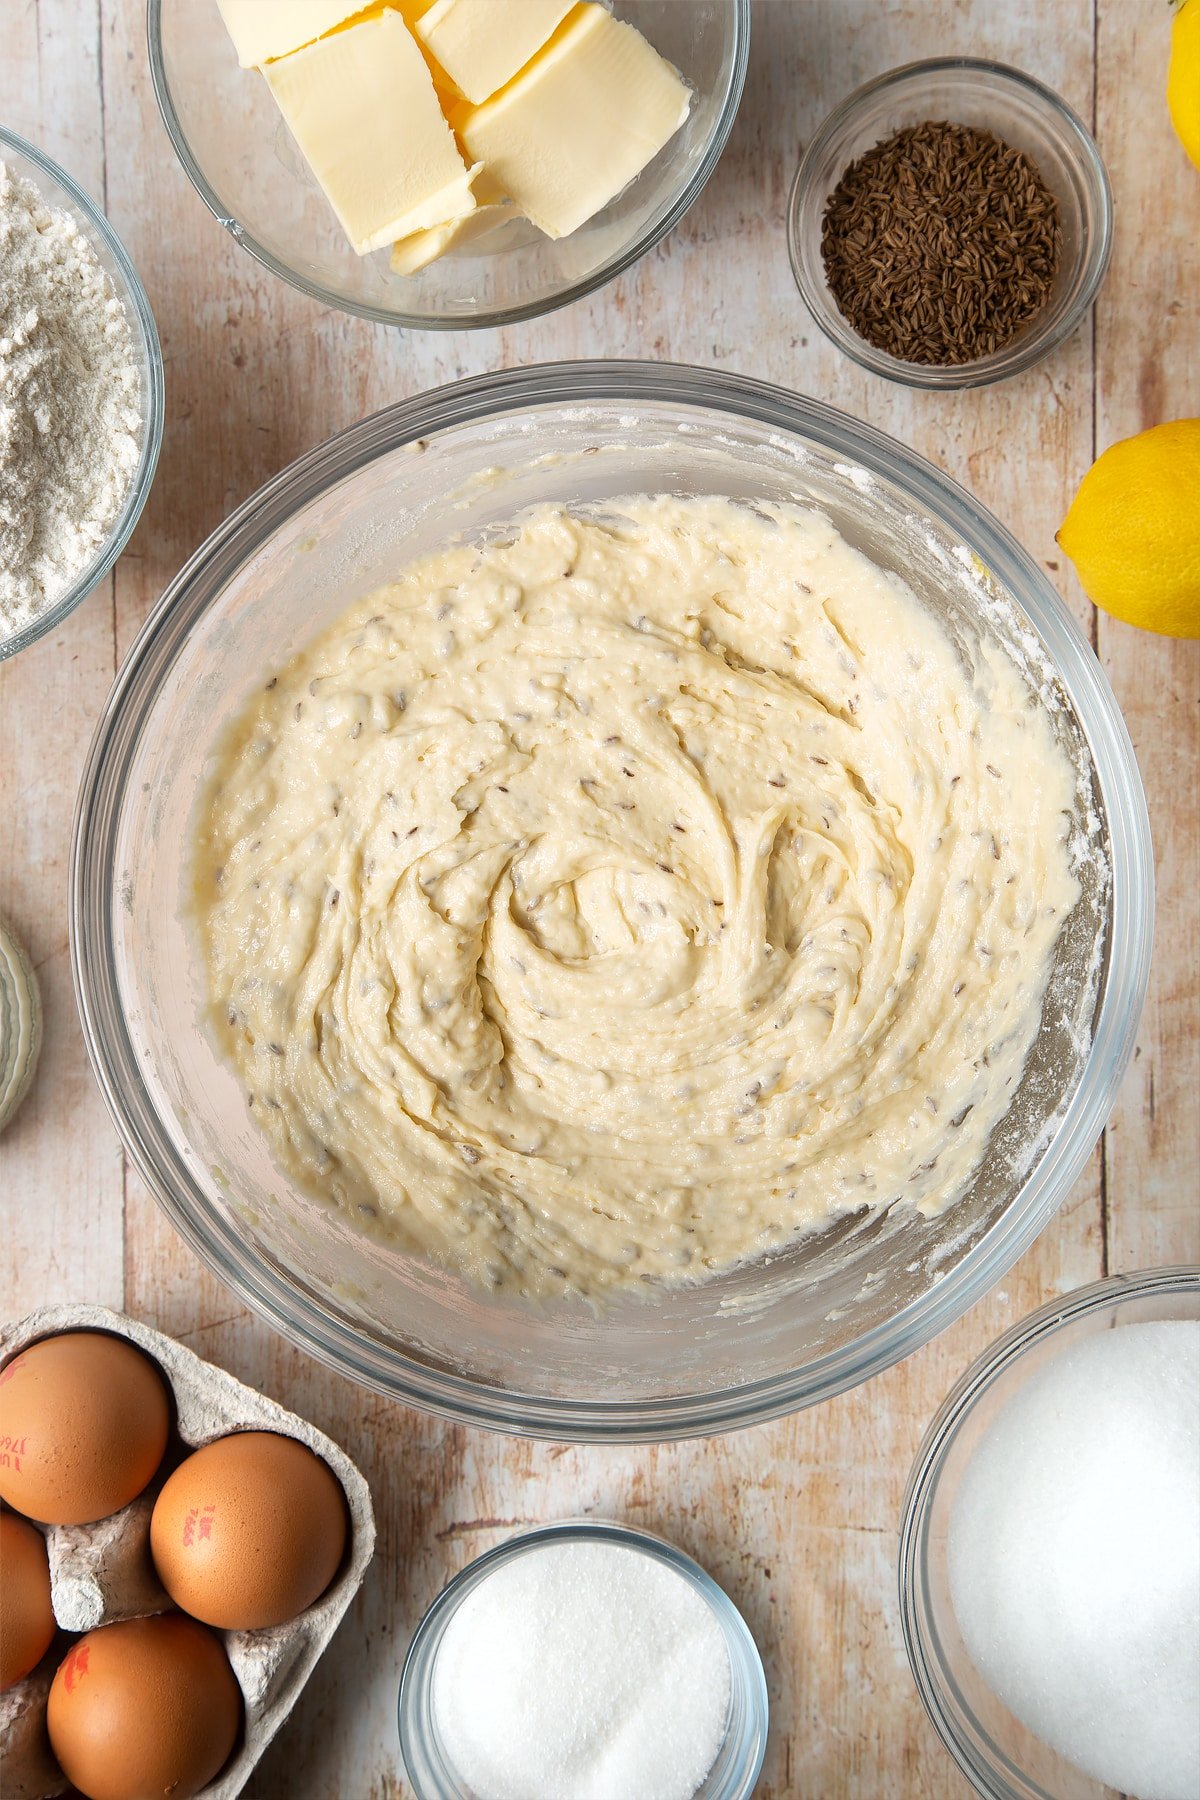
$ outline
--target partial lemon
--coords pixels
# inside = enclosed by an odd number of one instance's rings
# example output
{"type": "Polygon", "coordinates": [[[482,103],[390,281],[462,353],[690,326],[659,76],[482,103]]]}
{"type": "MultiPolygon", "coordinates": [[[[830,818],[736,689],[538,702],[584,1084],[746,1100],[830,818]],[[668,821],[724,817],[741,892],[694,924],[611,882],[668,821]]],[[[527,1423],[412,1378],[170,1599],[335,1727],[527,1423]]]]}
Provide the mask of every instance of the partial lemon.
{"type": "Polygon", "coordinates": [[[1200,0],[1184,0],[1177,8],[1173,22],[1167,85],[1168,109],[1177,134],[1192,162],[1200,169],[1200,0]]]}
{"type": "Polygon", "coordinates": [[[1084,476],[1056,540],[1073,562],[1084,590],[1096,605],[1113,616],[1144,629],[1175,637],[1200,638],[1200,417],[1164,423],[1110,446],[1084,476]]]}

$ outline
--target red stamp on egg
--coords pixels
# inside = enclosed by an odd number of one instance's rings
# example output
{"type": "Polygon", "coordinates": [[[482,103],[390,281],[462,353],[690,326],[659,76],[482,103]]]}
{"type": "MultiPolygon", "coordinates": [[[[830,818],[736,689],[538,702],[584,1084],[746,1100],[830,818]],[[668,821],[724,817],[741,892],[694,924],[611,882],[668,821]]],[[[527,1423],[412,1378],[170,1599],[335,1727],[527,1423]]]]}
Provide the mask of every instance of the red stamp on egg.
{"type": "Polygon", "coordinates": [[[216,1509],[215,1503],[208,1503],[203,1509],[196,1507],[191,1508],[185,1516],[182,1531],[182,1543],[185,1548],[191,1548],[198,1542],[211,1538],[216,1509]]]}
{"type": "Polygon", "coordinates": [[[67,1693],[71,1694],[88,1671],[90,1652],[90,1647],[85,1640],[75,1644],[69,1652],[62,1669],[63,1681],[67,1693]]]}

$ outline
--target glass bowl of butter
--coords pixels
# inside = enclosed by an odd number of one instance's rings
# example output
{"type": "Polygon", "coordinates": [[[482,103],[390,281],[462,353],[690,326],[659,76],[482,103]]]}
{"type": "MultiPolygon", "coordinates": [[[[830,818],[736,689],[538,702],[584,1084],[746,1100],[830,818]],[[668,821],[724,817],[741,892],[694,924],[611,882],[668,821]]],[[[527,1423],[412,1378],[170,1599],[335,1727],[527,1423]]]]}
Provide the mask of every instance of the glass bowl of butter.
{"type": "Polygon", "coordinates": [[[636,261],[680,220],[707,181],[730,133],[745,81],[750,35],[750,0],[504,0],[402,0],[361,10],[358,0],[266,5],[260,0],[148,0],[149,50],[156,95],[176,152],[201,197],[238,243],[270,269],[322,303],[403,328],[502,326],[546,313],[597,289],[636,261]]]}
{"type": "Polygon", "coordinates": [[[972,498],[896,442],[820,403],[716,370],[598,361],[508,371],[454,384],[369,417],[295,463],[227,519],[170,585],[118,673],[81,780],[71,878],[72,965],[90,1059],[131,1159],[188,1243],[252,1308],[329,1365],[392,1396],[474,1424],[570,1440],[655,1440],[735,1429],[822,1400],[875,1374],[930,1340],[984,1294],[1055,1214],[1093,1149],[1132,1051],[1149,967],[1154,888],[1146,807],[1128,734],[1098,662],[1036,564],[972,498]],[[245,964],[230,1005],[212,985],[214,945],[245,964]],[[797,1180],[818,1211],[800,1224],[788,1209],[797,1180]],[[1031,993],[1036,995],[1018,1033],[1009,1001],[1031,993]]]}

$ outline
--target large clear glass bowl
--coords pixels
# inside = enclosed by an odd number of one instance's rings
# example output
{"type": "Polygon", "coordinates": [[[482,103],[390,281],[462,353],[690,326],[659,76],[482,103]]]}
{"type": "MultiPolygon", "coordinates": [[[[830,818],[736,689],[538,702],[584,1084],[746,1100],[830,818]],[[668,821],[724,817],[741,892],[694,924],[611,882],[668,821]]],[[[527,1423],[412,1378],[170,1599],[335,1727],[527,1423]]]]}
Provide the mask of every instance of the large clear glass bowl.
{"type": "Polygon", "coordinates": [[[954,1508],[970,1459],[1007,1405],[1059,1354],[1093,1334],[1149,1322],[1200,1320],[1200,1268],[1185,1266],[1141,1271],[1092,1284],[1053,1301],[1022,1320],[991,1345],[960,1379],[931,1423],[915,1459],[904,1502],[899,1565],[901,1619],[906,1647],[920,1697],[947,1749],[983,1800],[1121,1800],[1116,1791],[1067,1761],[1017,1719],[974,1664],[961,1634],[951,1594],[948,1548],[954,1508]]]}
{"type": "Polygon", "coordinates": [[[70,176],[35,146],[0,125],[0,158],[15,174],[34,185],[50,208],[66,211],[74,217],[107,274],[127,316],[138,377],[141,415],[138,462],[118,513],[91,561],[56,600],[26,625],[5,637],[0,626],[0,662],[57,628],[96,587],[117,561],[136,525],[152,485],[160,451],[165,411],[163,365],[156,325],[143,286],[119,237],[99,207],[70,176]]]}
{"type": "Polygon", "coordinates": [[[131,1157],[190,1245],[253,1307],[331,1366],[397,1397],[471,1422],[566,1439],[661,1438],[727,1430],[824,1398],[890,1365],[952,1322],[998,1278],[1052,1216],[1095,1144],[1131,1050],[1146,984],[1152,924],[1152,868],[1146,807],[1128,734],[1097,661],[1033,561],[969,495],[893,441],[823,405],[741,377],[666,365],[611,362],[560,365],[494,374],[418,397],[365,420],[282,472],[219,528],[168,588],[121,669],[92,745],[78,804],[72,866],[72,954],[77,993],[93,1064],[131,1157]],[[614,496],[652,491],[811,500],[867,555],[906,576],[969,653],[982,637],[1007,646],[1077,767],[1079,828],[1091,819],[1099,852],[1083,866],[1081,899],[1063,927],[1038,1037],[1021,1084],[969,1193],[936,1220],[906,1208],[854,1216],[769,1263],[745,1266],[703,1285],[616,1300],[605,1310],[484,1295],[458,1278],[370,1239],[288,1183],[201,1022],[205,983],[187,909],[195,812],[221,732],[255,687],[353,601],[450,538],[493,531],[535,500],[601,507],[614,496]]]}
{"type": "Polygon", "coordinates": [[[321,302],[383,323],[415,328],[461,328],[505,325],[540,315],[587,295],[636,262],[680,220],[710,177],[732,128],[744,86],[750,38],[750,0],[616,0],[611,10],[634,26],[679,69],[693,90],[694,101],[684,126],[631,184],[584,226],[561,240],[547,239],[525,220],[514,220],[407,278],[391,271],[387,250],[362,258],[354,252],[257,71],[241,69],[214,0],[148,0],[149,53],[156,97],[179,159],[202,199],[239,244],[278,275],[321,302]]]}

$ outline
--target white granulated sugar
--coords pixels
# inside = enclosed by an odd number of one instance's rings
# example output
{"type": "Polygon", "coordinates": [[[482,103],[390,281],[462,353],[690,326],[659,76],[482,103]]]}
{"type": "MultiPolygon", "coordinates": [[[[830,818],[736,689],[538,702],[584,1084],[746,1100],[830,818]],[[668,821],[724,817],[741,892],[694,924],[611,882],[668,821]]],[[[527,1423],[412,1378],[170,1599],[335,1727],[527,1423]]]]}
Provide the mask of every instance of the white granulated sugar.
{"type": "Polygon", "coordinates": [[[73,215],[47,206],[36,188],[0,162],[0,638],[11,636],[57,601],[96,555],[125,500],[139,456],[140,403],[138,374],[128,318],[108,275],[73,215]]]}
{"type": "Polygon", "coordinates": [[[468,1596],[451,1620],[435,1660],[432,1696],[434,1720],[451,1763],[479,1800],[690,1800],[714,1762],[725,1734],[731,1690],[730,1667],[723,1633],[707,1602],[676,1571],[641,1552],[614,1544],[573,1542],[536,1547],[497,1569],[468,1596]]]}
{"type": "Polygon", "coordinates": [[[948,1546],[951,1595],[966,1648],[993,1690],[1027,1727],[1085,1773],[1139,1800],[1197,1800],[1200,1795],[1200,1321],[1129,1324],[1083,1340],[1050,1360],[1002,1410],[968,1463],[953,1509],[948,1546]]]}

